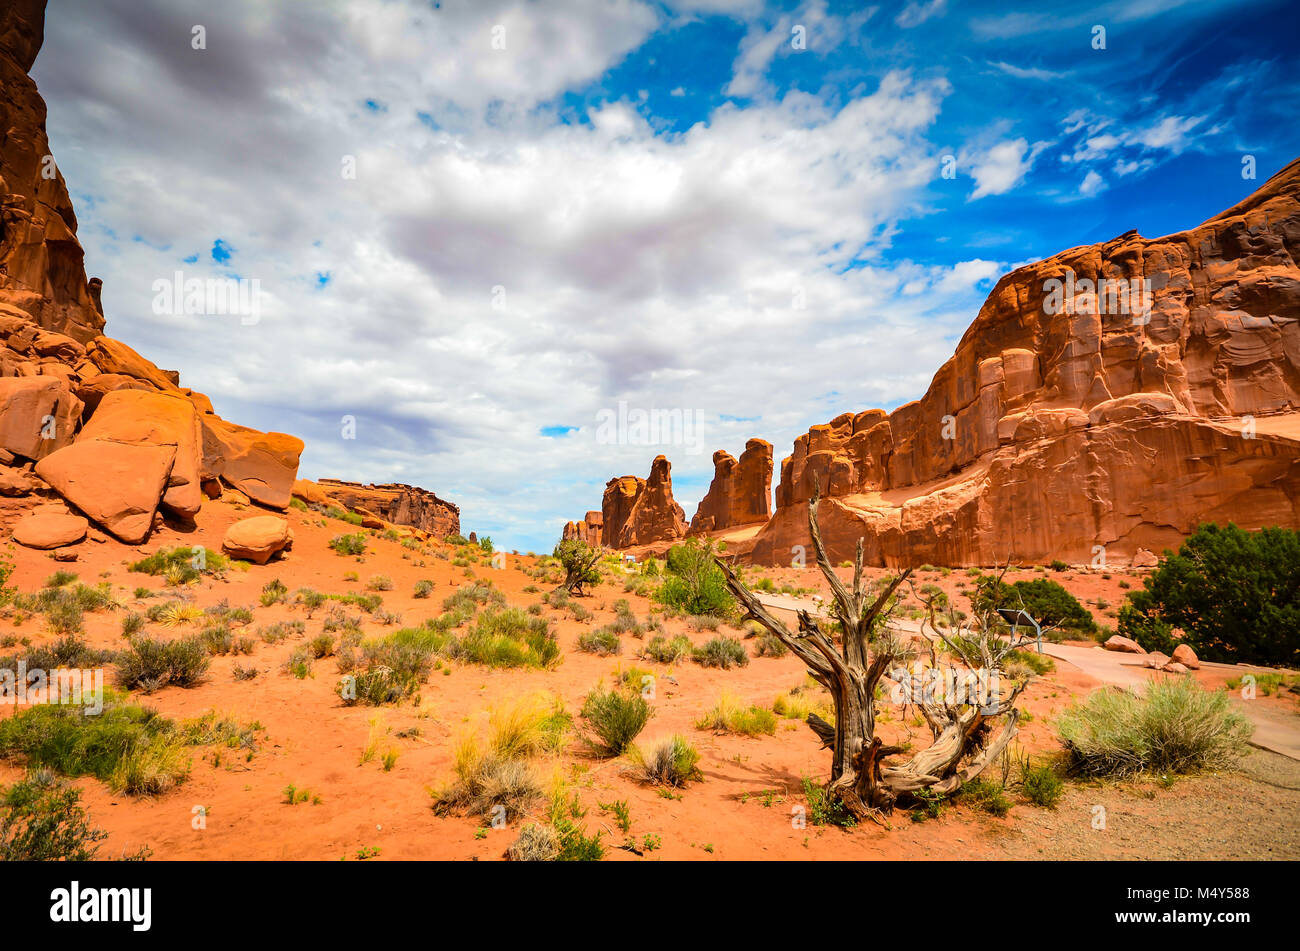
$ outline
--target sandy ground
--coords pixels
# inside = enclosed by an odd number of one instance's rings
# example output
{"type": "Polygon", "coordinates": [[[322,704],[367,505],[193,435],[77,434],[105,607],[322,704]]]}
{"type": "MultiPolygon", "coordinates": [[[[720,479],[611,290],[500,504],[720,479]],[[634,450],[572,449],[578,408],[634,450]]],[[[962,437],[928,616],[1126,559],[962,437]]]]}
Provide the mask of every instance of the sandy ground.
{"type": "MultiPolygon", "coordinates": [[[[227,751],[197,751],[189,780],[176,790],[150,800],[116,795],[95,779],[77,780],[93,822],[110,832],[104,855],[148,845],[159,859],[353,859],[367,853],[381,859],[498,859],[518,829],[483,830],[477,818],[434,815],[430,792],[449,779],[454,743],[468,730],[481,729],[491,707],[542,691],[554,692],[574,714],[594,685],[611,683],[621,664],[652,667],[659,676],[653,716],[641,740],[682,732],[700,748],[704,779],[671,799],[631,777],[624,762],[593,759],[574,747],[537,765],[543,773],[564,776],[587,808],[586,827],[607,830],[608,860],[1042,857],[1046,858],[1298,856],[1296,764],[1255,753],[1242,772],[1179,781],[1149,798],[1140,784],[1102,788],[1072,786],[1057,811],[1042,810],[1020,800],[1003,820],[954,805],[940,819],[919,824],[898,813],[886,827],[798,827],[802,777],[824,778],[829,756],[804,724],[782,720],[774,736],[748,738],[697,730],[693,722],[727,690],[745,701],[770,707],[775,695],[804,683],[803,667],[793,658],[753,658],[747,667],[722,672],[686,662],[672,669],[634,659],[639,642],[625,636],[623,656],[605,659],[576,650],[579,633],[614,618],[613,602],[625,597],[640,620],[652,613],[650,602],[607,582],[581,601],[595,615],[585,623],[545,607],[565,654],[558,669],[503,671],[453,664],[432,674],[416,702],[386,708],[345,707],[332,690],[339,677],[332,659],[316,661],[312,676],[301,680],[281,671],[283,662],[306,638],[258,644],[251,657],[214,657],[207,681],[194,689],[166,688],[142,700],[170,717],[193,717],[212,709],[264,727],[259,751],[248,761],[227,751]],[[636,841],[658,836],[661,846],[640,856],[616,847],[626,838],[598,804],[626,799],[636,841]],[[400,755],[391,771],[361,755],[373,733],[400,755]],[[1089,808],[1104,803],[1112,818],[1107,831],[1091,830],[1089,808]],[[292,783],[320,800],[289,806],[283,790],[292,783]],[[236,663],[260,670],[255,680],[234,680],[236,663]],[[1143,823],[1159,825],[1162,833],[1144,846],[1143,823]],[[195,828],[198,806],[206,812],[206,828],[195,828]]],[[[247,633],[278,620],[305,619],[301,607],[258,605],[258,594],[269,579],[333,594],[362,591],[371,575],[386,574],[395,583],[383,601],[408,627],[441,612],[441,600],[466,580],[466,570],[488,578],[521,608],[539,602],[550,586],[523,573],[534,559],[507,554],[504,570],[481,564],[467,568],[428,554],[373,535],[362,558],[339,556],[327,547],[330,538],[355,527],[291,509],[296,545],[283,562],[228,571],[223,581],[207,579],[186,589],[200,607],[225,599],[255,613],[247,633]],[[416,600],[411,592],[420,578],[436,582],[432,599],[416,600]]],[[[14,586],[30,592],[58,567],[76,572],[88,584],[106,579],[131,611],[155,602],[134,600],[135,587],[162,588],[161,580],[126,569],[141,551],[99,536],[80,545],[76,563],[56,564],[47,554],[14,548],[14,586]]],[[[1022,699],[1030,716],[1017,742],[1024,753],[1049,754],[1058,748],[1051,721],[1073,700],[1098,686],[1094,679],[1063,664],[1034,683],[1022,699]]],[[[143,549],[200,544],[216,549],[228,524],[261,511],[220,501],[206,504],[195,529],[163,528],[143,549]]],[[[1137,585],[1136,572],[1050,574],[1082,598],[1120,603],[1122,579],[1137,585]]],[[[96,647],[121,647],[121,610],[86,615],[86,639],[96,647]]],[[[934,571],[917,580],[949,589],[963,608],[965,573],[934,571]]],[[[795,588],[823,590],[813,569],[762,572],[795,588]]],[[[49,638],[39,617],[20,625],[0,621],[0,633],[39,642],[49,638]]],[[[890,712],[884,732],[925,745],[930,735],[890,712]]],[[[697,644],[715,635],[666,618],[667,634],[685,633],[697,644]]],[[[20,763],[0,763],[0,784],[22,776],[20,763]]],[[[11,524],[16,505],[0,499],[0,524],[11,524]]],[[[197,629],[151,627],[148,632],[176,637],[197,629]]],[[[367,636],[393,631],[365,616],[367,636]]],[[[321,630],[323,611],[307,622],[307,639],[321,630]]]]}

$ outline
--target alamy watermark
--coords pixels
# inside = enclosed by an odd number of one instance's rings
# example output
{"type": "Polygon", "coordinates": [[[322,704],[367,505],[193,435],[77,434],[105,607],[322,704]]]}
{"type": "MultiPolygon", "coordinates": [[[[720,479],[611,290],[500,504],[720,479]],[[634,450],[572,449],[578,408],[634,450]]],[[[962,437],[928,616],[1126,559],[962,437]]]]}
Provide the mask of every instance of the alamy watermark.
{"type": "Polygon", "coordinates": [[[52,704],[82,706],[86,715],[98,715],[104,707],[104,668],[79,669],[73,668],[60,668],[50,671],[40,668],[27,669],[26,660],[18,660],[15,669],[0,668],[0,703],[19,705],[26,704],[52,704]]]}
{"type": "Polygon", "coordinates": [[[249,326],[258,324],[261,315],[260,302],[261,292],[259,279],[227,278],[186,278],[183,272],[177,270],[172,277],[155,279],[151,286],[154,295],[152,303],[153,313],[162,316],[239,316],[241,325],[249,326]]]}
{"type": "Polygon", "coordinates": [[[1131,315],[1135,325],[1144,325],[1150,321],[1155,285],[1150,278],[1100,278],[1096,280],[1076,277],[1074,270],[1067,270],[1063,278],[1051,278],[1043,282],[1044,299],[1043,310],[1048,315],[1068,314],[1131,315]]]}
{"type": "Polygon", "coordinates": [[[704,449],[702,413],[698,410],[679,408],[668,409],[653,407],[649,409],[630,407],[626,401],[620,401],[616,408],[604,408],[597,413],[596,441],[601,445],[634,446],[682,446],[687,454],[699,454],[704,449]]]}

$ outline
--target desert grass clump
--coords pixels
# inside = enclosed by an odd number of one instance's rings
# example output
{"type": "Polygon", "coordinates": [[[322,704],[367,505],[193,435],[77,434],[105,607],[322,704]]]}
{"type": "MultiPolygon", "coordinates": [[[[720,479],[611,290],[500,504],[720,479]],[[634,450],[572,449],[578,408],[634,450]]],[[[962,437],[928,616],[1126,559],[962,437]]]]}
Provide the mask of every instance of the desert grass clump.
{"type": "Polygon", "coordinates": [[[88,714],[83,706],[39,704],[0,722],[0,757],[20,757],[28,767],[47,768],[69,777],[91,775],[107,783],[114,792],[135,795],[162,794],[185,780],[190,770],[190,760],[174,723],[148,708],[122,702],[111,694],[98,714],[88,714]]]}
{"type": "Polygon", "coordinates": [[[435,585],[433,581],[428,579],[422,579],[416,582],[413,592],[413,597],[417,599],[426,599],[430,597],[434,589],[435,585]]]}
{"type": "Polygon", "coordinates": [[[772,735],[776,732],[777,717],[774,711],[753,705],[746,705],[730,692],[723,691],[717,704],[696,720],[697,729],[713,731],[719,733],[730,733],[748,736],[772,735]]]}
{"type": "Polygon", "coordinates": [[[764,631],[756,638],[754,653],[756,657],[782,657],[789,653],[789,650],[781,640],[769,632],[764,631]]]}
{"type": "Polygon", "coordinates": [[[1190,678],[1179,678],[1148,684],[1143,694],[1115,688],[1101,688],[1065,712],[1058,723],[1058,733],[1066,748],[1069,770],[1089,776],[1124,776],[1145,772],[1184,773],[1230,766],[1242,755],[1253,729],[1249,720],[1233,709],[1225,691],[1207,691],[1190,678]]]}
{"type": "Polygon", "coordinates": [[[584,652],[605,656],[620,654],[622,647],[618,632],[611,627],[607,626],[595,630],[584,632],[580,635],[577,643],[578,649],[584,652]]]}
{"type": "Polygon", "coordinates": [[[125,689],[139,689],[146,693],[151,693],[164,686],[194,687],[202,681],[210,664],[210,656],[205,641],[199,636],[170,641],[144,636],[138,636],[129,640],[129,648],[116,655],[117,683],[125,689]]]}
{"type": "Polygon", "coordinates": [[[496,668],[514,668],[527,667],[541,669],[552,669],[562,661],[562,654],[555,636],[545,619],[531,616],[519,608],[489,608],[478,617],[473,627],[464,636],[450,639],[446,651],[454,659],[496,668]]]}
{"type": "Polygon", "coordinates": [[[744,666],[748,664],[749,658],[743,644],[733,637],[720,636],[710,640],[692,652],[693,660],[703,666],[729,669],[736,666],[744,666]]]}
{"type": "Polygon", "coordinates": [[[544,753],[556,753],[563,750],[574,719],[565,709],[562,699],[554,695],[543,693],[494,707],[489,713],[489,747],[495,755],[508,758],[530,757],[544,753]]]}
{"type": "Polygon", "coordinates": [[[531,765],[525,759],[506,756],[484,748],[475,737],[466,737],[457,747],[453,766],[454,778],[447,786],[433,794],[435,814],[444,815],[455,813],[488,817],[496,811],[508,822],[526,815],[529,808],[543,797],[543,788],[531,765]]]}
{"type": "Polygon", "coordinates": [[[379,574],[371,577],[367,583],[367,589],[375,592],[392,591],[394,586],[392,579],[385,575],[379,574]]]}
{"type": "Polygon", "coordinates": [[[634,767],[643,780],[657,786],[684,787],[688,782],[702,780],[703,776],[698,766],[700,755],[694,745],[680,735],[675,734],[658,741],[644,751],[635,745],[629,749],[629,756],[634,767]]]}
{"type": "Polygon", "coordinates": [[[523,826],[517,838],[507,849],[506,856],[509,861],[553,861],[557,859],[560,851],[558,834],[552,826],[535,823],[530,823],[523,826]]]}
{"type": "Polygon", "coordinates": [[[263,607],[269,607],[275,604],[288,602],[288,587],[277,578],[265,584],[262,589],[260,597],[260,602],[263,607]]]}
{"type": "Polygon", "coordinates": [[[611,758],[624,754],[644,728],[653,712],[645,698],[640,694],[621,689],[608,690],[598,687],[586,696],[580,715],[585,724],[586,732],[583,738],[587,746],[598,755],[611,758]]]}

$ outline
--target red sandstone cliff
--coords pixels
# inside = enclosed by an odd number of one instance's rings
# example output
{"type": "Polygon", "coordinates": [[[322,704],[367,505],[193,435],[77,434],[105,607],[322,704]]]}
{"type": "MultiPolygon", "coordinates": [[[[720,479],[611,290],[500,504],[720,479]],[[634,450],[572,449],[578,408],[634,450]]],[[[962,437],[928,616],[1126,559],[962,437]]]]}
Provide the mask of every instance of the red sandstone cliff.
{"type": "Polygon", "coordinates": [[[751,557],[761,563],[788,563],[793,545],[807,545],[806,502],[815,484],[821,484],[823,531],[834,558],[850,557],[858,537],[865,537],[867,560],[879,564],[990,565],[1004,560],[1089,562],[1099,555],[1121,564],[1139,549],[1172,546],[1203,520],[1300,528],[1300,166],[1297,160],[1262,186],[1253,196],[1192,230],[1149,241],[1132,232],[1103,244],[1071,249],[1003,277],[923,397],[888,414],[880,410],[843,415],[795,440],[794,453],[782,462],[776,514],[757,536],[751,557]],[[1144,314],[1135,294],[1126,309],[1119,291],[1150,282],[1150,309],[1144,314]],[[1084,282],[1108,281],[1100,300],[1084,282]]]}
{"type": "Polygon", "coordinates": [[[765,440],[749,439],[739,460],[722,450],[714,453],[714,475],[707,493],[700,503],[690,525],[690,534],[705,533],[768,521],[771,511],[771,484],[773,465],[773,446],[765,440]]]}
{"type": "Polygon", "coordinates": [[[294,493],[306,501],[315,501],[308,487],[316,487],[322,495],[351,510],[370,515],[389,523],[416,528],[441,538],[460,533],[459,507],[424,489],[403,484],[364,484],[331,479],[321,479],[313,483],[301,481],[295,484],[294,493]]]}

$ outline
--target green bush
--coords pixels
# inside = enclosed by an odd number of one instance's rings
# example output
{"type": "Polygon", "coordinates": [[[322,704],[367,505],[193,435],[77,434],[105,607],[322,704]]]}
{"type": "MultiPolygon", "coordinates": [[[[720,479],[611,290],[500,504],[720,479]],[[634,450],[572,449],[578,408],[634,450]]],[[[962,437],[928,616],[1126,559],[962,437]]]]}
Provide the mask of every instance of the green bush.
{"type": "Polygon", "coordinates": [[[661,602],[689,615],[706,615],[723,619],[734,618],[738,612],[737,602],[725,585],[725,576],[714,560],[714,549],[711,541],[705,542],[693,538],[669,549],[666,558],[667,575],[655,596],[661,602]]]}
{"type": "Polygon", "coordinates": [[[585,721],[588,732],[584,739],[591,748],[599,754],[608,757],[618,756],[625,752],[643,729],[653,712],[646,700],[638,693],[598,688],[586,696],[580,717],[585,721]]]}
{"type": "Polygon", "coordinates": [[[129,565],[131,571],[164,577],[169,584],[187,584],[197,580],[203,575],[221,576],[230,564],[227,557],[219,552],[200,546],[193,547],[163,548],[129,565]]]}
{"type": "Polygon", "coordinates": [[[636,747],[631,748],[631,760],[646,781],[661,786],[681,787],[692,781],[699,781],[704,777],[698,766],[700,755],[694,745],[680,735],[675,734],[656,742],[647,753],[636,747]]]}
{"type": "Polygon", "coordinates": [[[454,659],[496,667],[509,668],[526,667],[549,669],[558,665],[563,657],[555,636],[545,618],[535,617],[516,607],[502,608],[493,607],[486,610],[478,617],[473,627],[463,637],[450,639],[446,651],[454,659]]]}
{"type": "MultiPolygon", "coordinates": [[[[975,590],[970,597],[975,612],[999,608],[1024,609],[1044,628],[1052,626],[1062,631],[1090,635],[1096,631],[1096,623],[1090,612],[1059,583],[1045,578],[1018,581],[1009,584],[991,576],[981,576],[977,579],[975,590]]],[[[1022,624],[1021,634],[1026,630],[1022,624]]]]}
{"type": "Polygon", "coordinates": [[[565,575],[563,583],[564,589],[579,595],[584,587],[598,585],[602,579],[599,570],[596,566],[600,556],[599,550],[579,539],[565,539],[555,546],[552,557],[556,559],[564,569],[565,575]]]}
{"type": "Polygon", "coordinates": [[[1171,653],[1177,643],[1172,632],[1178,628],[1201,660],[1292,667],[1300,665],[1300,532],[1275,527],[1249,533],[1232,524],[1222,527],[1207,523],[1181,545],[1177,554],[1167,551],[1159,566],[1146,577],[1143,590],[1130,591],[1119,613],[1119,633],[1134,640],[1147,649],[1171,653]]]}
{"type": "Polygon", "coordinates": [[[5,790],[0,798],[0,861],[89,861],[97,858],[98,843],[107,837],[107,833],[89,826],[84,808],[80,804],[80,792],[75,786],[59,781],[48,770],[34,770],[24,779],[5,790]]]}
{"type": "Polygon", "coordinates": [[[1022,770],[1021,780],[1022,790],[1031,803],[1046,808],[1055,808],[1064,792],[1064,783],[1051,766],[1047,765],[1034,766],[1026,764],[1022,770]]]}
{"type": "Polygon", "coordinates": [[[1065,712],[1058,722],[1058,732],[1066,748],[1071,770],[1085,775],[1122,776],[1141,772],[1182,773],[1229,766],[1242,754],[1253,729],[1249,720],[1233,709],[1225,691],[1206,691],[1188,676],[1148,684],[1142,694],[1116,688],[1102,688],[1065,712]]]}
{"type": "Polygon", "coordinates": [[[363,554],[366,548],[367,539],[365,533],[341,534],[333,537],[328,546],[339,554],[356,556],[363,554]]]}
{"type": "Polygon", "coordinates": [[[658,663],[669,664],[674,663],[691,656],[693,649],[692,641],[688,637],[681,635],[668,639],[663,635],[652,638],[643,649],[643,656],[658,663]]]}

